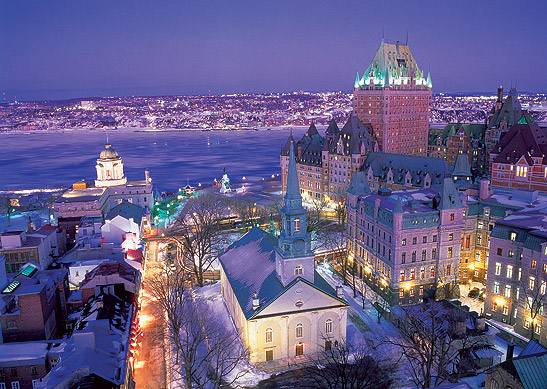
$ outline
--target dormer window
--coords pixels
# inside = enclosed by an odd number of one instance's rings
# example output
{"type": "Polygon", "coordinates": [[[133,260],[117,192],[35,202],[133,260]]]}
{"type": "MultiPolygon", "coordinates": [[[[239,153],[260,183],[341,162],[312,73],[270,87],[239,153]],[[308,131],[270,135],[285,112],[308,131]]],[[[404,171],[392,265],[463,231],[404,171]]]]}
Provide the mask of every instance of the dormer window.
{"type": "Polygon", "coordinates": [[[297,265],[295,268],[294,274],[297,275],[302,275],[303,273],[303,269],[302,265],[297,265]]]}
{"type": "Polygon", "coordinates": [[[517,233],[515,232],[511,232],[510,235],[510,239],[511,241],[515,241],[517,237],[517,233]]]}

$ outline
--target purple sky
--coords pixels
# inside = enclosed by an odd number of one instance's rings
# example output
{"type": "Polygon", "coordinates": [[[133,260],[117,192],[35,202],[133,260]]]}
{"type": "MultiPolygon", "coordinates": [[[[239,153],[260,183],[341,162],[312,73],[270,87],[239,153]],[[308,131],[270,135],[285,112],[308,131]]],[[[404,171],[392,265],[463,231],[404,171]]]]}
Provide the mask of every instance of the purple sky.
{"type": "Polygon", "coordinates": [[[500,83],[507,87],[516,80],[520,91],[547,91],[547,78],[544,71],[547,60],[547,2],[542,0],[530,1],[475,1],[459,0],[449,1],[279,1],[200,1],[142,1],[138,0],[76,1],[4,1],[0,13],[0,90],[11,100],[16,93],[19,100],[111,95],[199,94],[214,93],[346,90],[351,91],[357,67],[362,74],[378,47],[384,28],[386,41],[404,41],[408,30],[410,47],[420,67],[426,70],[430,67],[435,92],[494,91],[500,83]]]}

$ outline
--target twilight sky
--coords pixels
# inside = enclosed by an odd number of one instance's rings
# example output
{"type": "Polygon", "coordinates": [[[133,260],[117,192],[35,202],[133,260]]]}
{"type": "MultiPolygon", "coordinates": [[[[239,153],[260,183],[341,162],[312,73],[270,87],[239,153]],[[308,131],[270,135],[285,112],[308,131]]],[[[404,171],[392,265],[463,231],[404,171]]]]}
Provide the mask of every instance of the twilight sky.
{"type": "Polygon", "coordinates": [[[256,92],[351,90],[357,68],[361,75],[379,46],[383,29],[388,42],[405,41],[408,29],[410,47],[420,67],[425,70],[431,69],[434,92],[494,91],[500,83],[507,87],[517,79],[519,91],[547,91],[545,69],[547,62],[547,0],[507,0],[365,1],[277,0],[230,1],[202,0],[184,1],[98,0],[92,1],[22,0],[3,2],[0,11],[0,89],[10,101],[15,94],[19,100],[46,99],[93,96],[227,93],[256,92]]]}

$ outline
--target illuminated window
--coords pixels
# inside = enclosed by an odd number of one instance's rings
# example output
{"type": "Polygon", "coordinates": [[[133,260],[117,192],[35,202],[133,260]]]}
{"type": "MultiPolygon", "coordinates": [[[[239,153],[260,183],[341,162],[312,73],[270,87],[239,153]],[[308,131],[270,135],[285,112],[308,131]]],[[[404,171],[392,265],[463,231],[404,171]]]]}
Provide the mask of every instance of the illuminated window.
{"type": "Polygon", "coordinates": [[[413,297],[414,295],[414,288],[411,288],[409,291],[410,297],[413,297]]]}
{"type": "Polygon", "coordinates": [[[510,239],[511,241],[515,241],[517,236],[517,233],[515,232],[511,232],[510,235],[510,239]]]}
{"type": "Polygon", "coordinates": [[[451,266],[449,263],[446,268],[446,275],[449,276],[451,275],[451,266]]]}
{"type": "Polygon", "coordinates": [[[266,343],[270,343],[273,342],[273,332],[272,328],[267,328],[265,332],[265,339],[266,343]]]}
{"type": "Polygon", "coordinates": [[[529,289],[532,290],[534,289],[535,285],[535,277],[530,277],[529,280],[529,289]]]}
{"type": "Polygon", "coordinates": [[[452,247],[448,247],[448,257],[452,257],[453,252],[453,248],[452,247]]]}
{"type": "Polygon", "coordinates": [[[541,281],[540,286],[540,293],[543,295],[545,295],[546,291],[547,283],[545,281],[541,281]]]}
{"type": "Polygon", "coordinates": [[[402,283],[405,279],[405,272],[406,271],[402,270],[400,272],[400,280],[402,283]]]}
{"type": "Polygon", "coordinates": [[[295,218],[294,221],[294,230],[295,232],[299,232],[300,230],[300,220],[299,218],[295,218]]]}
{"type": "Polygon", "coordinates": [[[495,266],[495,275],[500,275],[501,271],[501,263],[499,263],[497,262],[495,266]]]}
{"type": "Polygon", "coordinates": [[[530,323],[529,319],[525,319],[523,325],[523,326],[525,329],[529,329],[530,325],[530,323]]]}
{"type": "Polygon", "coordinates": [[[419,295],[422,296],[424,291],[424,286],[422,286],[424,285],[420,286],[419,291],[419,295]]]}
{"type": "Polygon", "coordinates": [[[415,279],[415,269],[411,269],[411,274],[410,279],[413,280],[415,279]]]}
{"type": "Polygon", "coordinates": [[[295,268],[295,275],[302,275],[303,273],[303,267],[301,265],[297,265],[295,268]]]}
{"type": "Polygon", "coordinates": [[[452,213],[450,215],[450,221],[454,221],[455,217],[455,215],[456,214],[452,213]]]}
{"type": "Polygon", "coordinates": [[[503,315],[508,315],[509,313],[509,309],[507,305],[504,305],[503,308],[503,312],[502,310],[503,315]]]}
{"type": "Polygon", "coordinates": [[[505,288],[504,295],[506,298],[510,298],[511,296],[511,287],[510,285],[506,285],[505,288]]]}
{"type": "Polygon", "coordinates": [[[431,266],[430,269],[430,276],[431,278],[435,277],[435,266],[431,266]]]}
{"type": "Polygon", "coordinates": [[[404,289],[400,289],[399,292],[399,297],[402,298],[404,297],[404,289]]]}
{"type": "Polygon", "coordinates": [[[450,233],[448,239],[450,241],[454,240],[453,239],[453,235],[454,234],[450,233]]]}
{"type": "Polygon", "coordinates": [[[513,266],[511,265],[507,265],[507,269],[506,276],[508,278],[512,278],[513,274],[513,266]]]}
{"type": "Polygon", "coordinates": [[[423,267],[421,267],[420,272],[420,278],[423,279],[425,278],[425,268],[423,267]]]}
{"type": "Polygon", "coordinates": [[[492,309],[493,311],[497,311],[497,303],[498,302],[494,301],[492,303],[492,309]]]}
{"type": "MultiPolygon", "coordinates": [[[[403,238],[402,241],[402,246],[406,246],[406,238],[403,238]]],[[[546,255],[547,253],[547,246],[546,248],[546,255]]]]}
{"type": "Polygon", "coordinates": [[[296,338],[302,338],[303,336],[303,325],[300,323],[296,325],[296,338]]]}
{"type": "Polygon", "coordinates": [[[531,269],[536,269],[537,263],[535,260],[532,260],[531,263],[531,269]]]}
{"type": "Polygon", "coordinates": [[[494,294],[499,294],[499,289],[500,285],[498,281],[494,282],[494,286],[493,291],[494,294]]]}

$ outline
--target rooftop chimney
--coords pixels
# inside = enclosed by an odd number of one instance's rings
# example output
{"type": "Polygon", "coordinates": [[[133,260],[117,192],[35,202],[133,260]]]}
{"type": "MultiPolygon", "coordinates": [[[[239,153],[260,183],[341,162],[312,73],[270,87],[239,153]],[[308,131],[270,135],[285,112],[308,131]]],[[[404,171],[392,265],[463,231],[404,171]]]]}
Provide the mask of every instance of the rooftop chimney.
{"type": "Polygon", "coordinates": [[[260,301],[256,293],[255,292],[253,299],[253,310],[254,310],[258,309],[260,305],[260,301]]]}
{"type": "Polygon", "coordinates": [[[515,346],[515,343],[511,342],[512,343],[508,343],[507,348],[506,360],[510,360],[513,359],[514,350],[515,346]]]}
{"type": "Polygon", "coordinates": [[[343,298],[343,289],[341,284],[339,283],[336,287],[336,296],[339,298],[343,298]]]}

